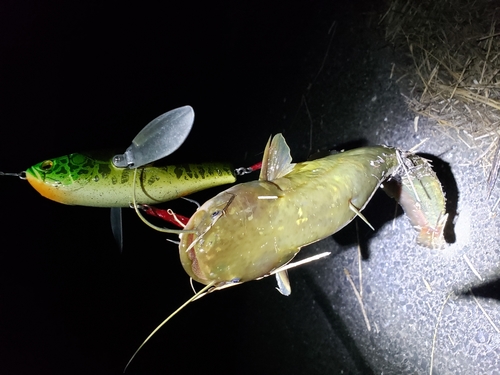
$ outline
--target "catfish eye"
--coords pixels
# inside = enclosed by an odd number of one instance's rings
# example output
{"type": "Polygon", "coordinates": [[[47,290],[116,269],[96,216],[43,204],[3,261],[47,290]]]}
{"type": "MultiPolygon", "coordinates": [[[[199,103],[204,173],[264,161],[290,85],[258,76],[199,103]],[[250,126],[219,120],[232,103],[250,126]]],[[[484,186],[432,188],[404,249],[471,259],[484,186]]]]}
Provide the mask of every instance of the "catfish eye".
{"type": "Polygon", "coordinates": [[[211,215],[211,218],[214,219],[216,219],[219,215],[220,217],[221,211],[219,210],[214,211],[211,215]]]}
{"type": "Polygon", "coordinates": [[[53,161],[51,160],[47,160],[43,162],[42,162],[40,166],[41,170],[46,171],[50,171],[52,169],[53,165],[53,161]]]}

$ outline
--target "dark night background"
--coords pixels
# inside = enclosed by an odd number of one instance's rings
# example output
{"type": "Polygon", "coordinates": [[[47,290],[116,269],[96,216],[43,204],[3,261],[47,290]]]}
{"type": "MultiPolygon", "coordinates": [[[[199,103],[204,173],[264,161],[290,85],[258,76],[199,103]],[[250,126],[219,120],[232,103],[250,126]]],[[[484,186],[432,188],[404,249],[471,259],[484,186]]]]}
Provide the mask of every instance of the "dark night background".
{"type": "MultiPolygon", "coordinates": [[[[196,120],[188,140],[168,161],[175,162],[231,161],[237,166],[247,166],[259,161],[269,135],[283,131],[296,161],[304,160],[314,150],[349,144],[386,143],[408,149],[421,140],[410,134],[412,119],[395,84],[389,78],[394,51],[384,43],[377,16],[384,9],[378,1],[349,1],[323,1],[193,2],[129,5],[118,2],[4,2],[0,7],[0,122],[1,126],[0,171],[17,172],[45,159],[79,151],[111,148],[125,150],[139,130],[162,112],[187,104],[195,108],[196,120]]],[[[180,265],[176,246],[165,241],[166,236],[143,225],[129,209],[124,214],[125,247],[121,256],[111,234],[108,209],[65,206],[44,199],[25,182],[3,176],[0,187],[3,198],[2,244],[0,254],[0,374],[119,374],[139,344],[167,316],[192,295],[188,278],[180,265]]],[[[163,328],[141,351],[126,373],[132,374],[259,373],[317,374],[358,373],[408,373],[426,368],[436,313],[424,323],[417,319],[414,323],[424,336],[414,345],[426,347],[425,358],[398,344],[413,336],[393,338],[383,330],[367,336],[358,305],[341,269],[347,267],[356,272],[356,232],[353,224],[342,233],[304,251],[305,256],[328,250],[333,252],[332,258],[291,272],[293,292],[287,299],[276,293],[274,277],[218,292],[191,304],[163,328]],[[350,306],[343,298],[349,294],[350,306]]],[[[398,266],[418,261],[428,252],[414,245],[414,235],[407,222],[397,222],[407,235],[390,237],[385,247],[369,246],[365,284],[378,263],[387,271],[388,278],[367,288],[367,310],[377,309],[374,295],[379,294],[388,314],[394,300],[374,290],[399,279],[398,266]],[[393,246],[411,250],[412,259],[377,261],[377,251],[390,254],[393,246]]],[[[378,232],[392,220],[394,205],[378,194],[371,212],[378,232]]],[[[188,215],[194,210],[188,201],[169,205],[188,215]]],[[[215,189],[192,197],[202,202],[222,189],[215,189]]],[[[361,236],[367,244],[374,235],[360,224],[361,236]]],[[[448,271],[428,271],[444,278],[448,271]]],[[[438,299],[432,306],[439,310],[442,300],[438,299]]],[[[401,303],[405,294],[395,288],[401,303]]],[[[489,340],[495,354],[495,336],[489,340]]],[[[438,156],[438,149],[425,150],[438,156]]],[[[414,309],[427,308],[415,302],[414,309]]]]}

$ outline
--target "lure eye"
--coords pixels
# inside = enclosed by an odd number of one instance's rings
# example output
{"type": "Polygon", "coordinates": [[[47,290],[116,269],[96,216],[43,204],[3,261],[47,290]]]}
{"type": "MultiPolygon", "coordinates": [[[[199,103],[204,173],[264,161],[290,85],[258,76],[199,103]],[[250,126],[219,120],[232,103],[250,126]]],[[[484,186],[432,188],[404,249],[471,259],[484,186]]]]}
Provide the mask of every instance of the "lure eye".
{"type": "Polygon", "coordinates": [[[53,166],[53,161],[51,160],[47,160],[43,162],[42,162],[40,166],[41,170],[45,171],[46,172],[51,170],[53,166]]]}

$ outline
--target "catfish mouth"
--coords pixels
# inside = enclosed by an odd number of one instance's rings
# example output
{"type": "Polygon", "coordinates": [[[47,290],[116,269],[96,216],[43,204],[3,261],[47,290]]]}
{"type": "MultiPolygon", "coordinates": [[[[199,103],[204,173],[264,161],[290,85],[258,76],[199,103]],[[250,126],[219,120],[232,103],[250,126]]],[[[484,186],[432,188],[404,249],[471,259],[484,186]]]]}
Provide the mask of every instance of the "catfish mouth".
{"type": "Polygon", "coordinates": [[[195,239],[196,233],[190,233],[187,235],[186,242],[187,248],[188,250],[186,251],[188,259],[190,260],[191,264],[191,269],[194,275],[200,279],[203,280],[207,280],[206,276],[204,275],[199,266],[199,263],[197,258],[195,249],[194,247],[197,241],[197,237],[195,239]]]}
{"type": "MultiPolygon", "coordinates": [[[[235,195],[230,193],[225,193],[230,195],[229,199],[217,204],[207,204],[211,201],[205,203],[191,218],[184,229],[187,230],[194,230],[194,233],[190,233],[182,234],[181,245],[181,250],[186,253],[180,257],[185,259],[185,270],[187,266],[198,281],[206,283],[209,279],[205,273],[200,267],[200,263],[197,257],[196,246],[202,246],[199,252],[205,252],[210,250],[202,247],[206,246],[204,237],[213,227],[220,218],[225,215],[228,208],[234,200],[235,195]]],[[[207,267],[205,266],[205,272],[207,267]]]]}
{"type": "MultiPolygon", "coordinates": [[[[195,233],[187,233],[182,235],[181,244],[181,250],[186,254],[180,257],[186,259],[185,266],[190,268],[191,272],[198,279],[198,281],[207,280],[207,278],[200,268],[199,263],[196,252],[195,246],[201,239],[206,230],[199,234],[197,230],[195,233]]],[[[195,213],[188,223],[184,229],[189,230],[196,230],[197,227],[203,223],[205,218],[208,213],[203,210],[195,213]],[[201,220],[198,220],[198,217],[201,217],[201,220]]]]}

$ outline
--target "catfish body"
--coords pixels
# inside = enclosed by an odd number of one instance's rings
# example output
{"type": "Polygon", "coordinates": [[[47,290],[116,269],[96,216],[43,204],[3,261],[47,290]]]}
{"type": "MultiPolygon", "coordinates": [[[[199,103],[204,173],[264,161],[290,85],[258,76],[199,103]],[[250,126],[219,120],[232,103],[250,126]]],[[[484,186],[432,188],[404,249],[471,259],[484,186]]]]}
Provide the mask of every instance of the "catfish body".
{"type": "Polygon", "coordinates": [[[196,233],[181,233],[180,256],[183,267],[193,279],[204,284],[215,281],[219,284],[243,282],[263,277],[290,261],[302,247],[331,235],[349,223],[356,215],[351,206],[361,212],[381,183],[395,172],[399,165],[395,149],[383,146],[361,148],[307,162],[292,164],[289,149],[282,135],[278,134],[266,148],[260,180],[233,186],[202,205],[188,223],[185,230],[196,230],[196,233]]]}

